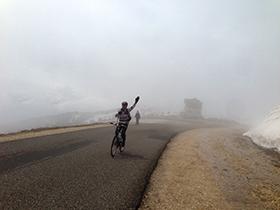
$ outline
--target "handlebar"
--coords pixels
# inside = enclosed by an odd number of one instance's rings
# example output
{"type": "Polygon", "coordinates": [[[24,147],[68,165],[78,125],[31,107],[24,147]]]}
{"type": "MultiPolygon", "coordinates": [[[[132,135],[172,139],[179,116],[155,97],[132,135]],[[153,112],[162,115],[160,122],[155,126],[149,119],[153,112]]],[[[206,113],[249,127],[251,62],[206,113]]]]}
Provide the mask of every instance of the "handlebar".
{"type": "Polygon", "coordinates": [[[121,124],[117,123],[119,122],[113,123],[115,122],[111,122],[109,123],[115,126],[126,127],[125,125],[121,124]]]}
{"type": "Polygon", "coordinates": [[[117,117],[117,122],[110,122],[110,124],[117,126],[118,126],[119,122],[119,117],[117,117]]]}

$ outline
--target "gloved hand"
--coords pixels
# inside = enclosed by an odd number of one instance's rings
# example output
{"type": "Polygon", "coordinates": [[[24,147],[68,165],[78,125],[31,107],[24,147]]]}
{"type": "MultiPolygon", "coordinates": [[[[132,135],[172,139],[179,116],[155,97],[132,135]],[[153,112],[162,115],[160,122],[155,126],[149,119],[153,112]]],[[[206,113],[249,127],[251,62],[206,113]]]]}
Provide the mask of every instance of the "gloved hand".
{"type": "Polygon", "coordinates": [[[122,113],[122,111],[120,111],[119,110],[118,115],[121,115],[122,113]]]}
{"type": "Polygon", "coordinates": [[[135,99],[135,103],[137,103],[139,101],[140,97],[138,95],[135,99]]]}

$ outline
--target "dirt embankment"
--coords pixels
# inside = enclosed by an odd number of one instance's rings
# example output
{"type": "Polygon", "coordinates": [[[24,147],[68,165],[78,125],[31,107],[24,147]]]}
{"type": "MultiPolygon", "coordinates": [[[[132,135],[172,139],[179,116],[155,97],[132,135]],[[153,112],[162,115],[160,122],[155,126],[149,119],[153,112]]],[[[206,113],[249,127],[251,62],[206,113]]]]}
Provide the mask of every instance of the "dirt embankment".
{"type": "Polygon", "coordinates": [[[280,161],[279,154],[272,151],[263,150],[252,143],[251,140],[242,136],[244,130],[236,129],[227,129],[201,129],[185,132],[178,135],[169,144],[162,156],[152,176],[139,209],[246,209],[280,209],[280,161]]]}

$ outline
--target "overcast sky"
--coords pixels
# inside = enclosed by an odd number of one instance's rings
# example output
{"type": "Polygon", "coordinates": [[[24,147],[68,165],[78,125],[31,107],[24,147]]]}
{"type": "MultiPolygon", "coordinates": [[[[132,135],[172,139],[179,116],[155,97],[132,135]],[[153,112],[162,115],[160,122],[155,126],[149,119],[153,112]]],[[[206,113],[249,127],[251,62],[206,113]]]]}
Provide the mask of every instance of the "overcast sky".
{"type": "Polygon", "coordinates": [[[280,29],[280,5],[278,0],[183,0],[93,0],[72,1],[40,0],[36,1],[30,0],[2,0],[0,4],[0,109],[0,124],[47,115],[75,111],[94,111],[118,108],[124,99],[131,104],[136,96],[140,95],[139,107],[155,106],[171,112],[184,110],[184,98],[197,98],[203,102],[203,116],[208,117],[228,117],[228,108],[240,110],[244,119],[265,115],[280,104],[280,72],[279,67],[280,49],[279,45],[280,29]]]}

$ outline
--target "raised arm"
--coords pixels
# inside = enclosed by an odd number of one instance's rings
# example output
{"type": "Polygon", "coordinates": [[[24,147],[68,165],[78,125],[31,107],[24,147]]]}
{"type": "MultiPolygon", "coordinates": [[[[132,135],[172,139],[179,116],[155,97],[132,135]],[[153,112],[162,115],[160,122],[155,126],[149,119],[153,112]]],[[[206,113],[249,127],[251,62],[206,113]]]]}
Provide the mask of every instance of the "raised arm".
{"type": "Polygon", "coordinates": [[[129,108],[128,109],[129,113],[130,112],[134,109],[140,98],[138,95],[135,99],[135,101],[133,105],[129,108]]]}

